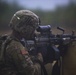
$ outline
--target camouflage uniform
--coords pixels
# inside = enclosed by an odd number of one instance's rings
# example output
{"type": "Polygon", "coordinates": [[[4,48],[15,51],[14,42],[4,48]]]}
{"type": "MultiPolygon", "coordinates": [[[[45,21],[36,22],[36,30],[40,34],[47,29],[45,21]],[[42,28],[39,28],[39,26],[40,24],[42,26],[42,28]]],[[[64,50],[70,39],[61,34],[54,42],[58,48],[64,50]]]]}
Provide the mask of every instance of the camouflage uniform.
{"type": "MultiPolygon", "coordinates": [[[[21,41],[22,37],[21,39],[18,39],[16,36],[12,35],[11,34],[10,38],[13,38],[9,44],[7,45],[5,54],[6,68],[3,69],[2,75],[41,75],[41,68],[40,64],[32,60],[30,55],[29,55],[27,47],[25,47],[21,41]]],[[[37,15],[32,12],[28,10],[21,10],[17,12],[16,12],[12,18],[10,23],[10,27],[11,27],[13,31],[16,31],[21,34],[21,33],[24,34],[25,32],[26,36],[26,37],[28,36],[29,37],[28,35],[31,33],[30,31],[33,29],[31,29],[33,26],[34,30],[35,30],[35,29],[39,24],[39,19],[37,15]],[[27,35],[27,32],[29,34],[27,35]],[[29,29],[31,30],[28,30],[29,29]]]]}

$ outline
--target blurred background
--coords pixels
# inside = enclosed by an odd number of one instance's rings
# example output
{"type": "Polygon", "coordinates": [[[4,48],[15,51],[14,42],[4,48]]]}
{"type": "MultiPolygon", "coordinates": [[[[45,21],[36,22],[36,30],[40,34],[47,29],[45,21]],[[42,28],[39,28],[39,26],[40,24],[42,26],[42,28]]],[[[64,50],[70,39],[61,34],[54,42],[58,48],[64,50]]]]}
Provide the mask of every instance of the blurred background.
{"type": "Polygon", "coordinates": [[[10,20],[15,12],[22,9],[27,9],[31,10],[37,14],[41,19],[41,24],[44,25],[50,25],[52,26],[53,32],[57,33],[56,27],[58,26],[62,27],[68,31],[75,30],[76,30],[76,0],[0,0],[0,35],[5,33],[9,32],[8,29],[9,29],[8,25],[9,25],[10,20]]]}

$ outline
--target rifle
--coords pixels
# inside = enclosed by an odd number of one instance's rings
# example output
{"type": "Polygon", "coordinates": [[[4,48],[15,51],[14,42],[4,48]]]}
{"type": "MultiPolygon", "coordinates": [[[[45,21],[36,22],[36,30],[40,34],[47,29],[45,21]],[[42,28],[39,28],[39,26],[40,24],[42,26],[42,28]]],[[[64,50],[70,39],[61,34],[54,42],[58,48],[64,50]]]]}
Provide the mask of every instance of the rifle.
{"type": "MultiPolygon", "coordinates": [[[[33,46],[37,48],[45,47],[46,45],[46,47],[49,52],[50,53],[52,53],[48,55],[50,55],[49,58],[51,58],[51,61],[58,60],[60,57],[60,52],[61,52],[59,48],[59,47],[63,48],[61,47],[68,44],[71,42],[76,41],[76,38],[75,33],[76,32],[72,31],[72,34],[65,34],[65,32],[64,34],[65,30],[63,28],[59,27],[56,28],[60,30],[64,33],[61,34],[55,34],[57,35],[53,34],[52,35],[51,26],[52,25],[45,25],[47,26],[42,25],[40,26],[36,29],[38,33],[39,31],[39,34],[36,34],[34,38],[34,40],[28,40],[27,42],[29,46],[33,46]]],[[[30,51],[31,51],[35,48],[31,48],[30,51]]]]}

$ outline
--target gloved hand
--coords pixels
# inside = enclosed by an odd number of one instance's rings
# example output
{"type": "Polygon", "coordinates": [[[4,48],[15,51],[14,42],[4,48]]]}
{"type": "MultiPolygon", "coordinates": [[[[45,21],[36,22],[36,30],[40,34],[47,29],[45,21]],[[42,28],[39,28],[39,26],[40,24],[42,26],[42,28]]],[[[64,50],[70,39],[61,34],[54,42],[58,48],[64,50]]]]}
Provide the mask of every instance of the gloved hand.
{"type": "Polygon", "coordinates": [[[42,56],[44,64],[51,63],[53,62],[53,58],[54,54],[52,49],[50,47],[46,46],[42,46],[38,47],[38,52],[40,49],[40,52],[42,56]]]}
{"type": "Polygon", "coordinates": [[[33,62],[39,62],[37,61],[43,62],[43,58],[41,53],[38,53],[36,56],[30,55],[33,62]]]}
{"type": "Polygon", "coordinates": [[[42,63],[43,61],[43,57],[41,53],[38,53],[37,57],[42,63]]]}

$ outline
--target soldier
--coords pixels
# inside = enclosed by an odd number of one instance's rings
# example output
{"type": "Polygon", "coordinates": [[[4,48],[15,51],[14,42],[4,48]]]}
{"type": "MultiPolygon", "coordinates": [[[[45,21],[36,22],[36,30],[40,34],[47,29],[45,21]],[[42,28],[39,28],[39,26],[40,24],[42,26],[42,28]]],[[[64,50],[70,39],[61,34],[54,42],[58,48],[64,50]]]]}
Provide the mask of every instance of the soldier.
{"type": "MultiPolygon", "coordinates": [[[[10,38],[7,39],[12,39],[7,45],[5,49],[6,49],[5,54],[5,59],[6,67],[0,71],[2,71],[2,74],[0,74],[1,75],[41,75],[41,68],[40,64],[36,62],[33,60],[32,61],[33,57],[32,59],[30,55],[29,55],[27,47],[25,47],[25,43],[27,39],[28,40],[30,39],[34,36],[34,32],[37,27],[38,27],[39,23],[39,17],[34,13],[28,10],[19,10],[21,11],[17,11],[12,18],[10,22],[10,27],[12,30],[12,34],[11,32],[10,38]],[[23,40],[25,41],[22,41],[23,40]]],[[[42,55],[40,54],[39,54],[40,56],[42,55]]]]}

